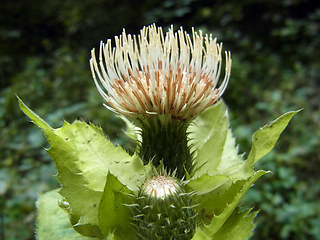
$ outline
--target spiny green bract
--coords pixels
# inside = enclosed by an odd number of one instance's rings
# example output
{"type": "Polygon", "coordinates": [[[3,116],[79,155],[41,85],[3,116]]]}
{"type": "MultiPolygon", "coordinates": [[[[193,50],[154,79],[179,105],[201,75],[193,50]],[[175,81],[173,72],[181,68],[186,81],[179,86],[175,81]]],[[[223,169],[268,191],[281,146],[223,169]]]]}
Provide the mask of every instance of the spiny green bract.
{"type": "Polygon", "coordinates": [[[158,176],[151,179],[151,180],[156,182],[153,189],[148,188],[148,183],[150,185],[150,178],[142,188],[136,200],[136,204],[132,205],[131,208],[133,215],[133,219],[137,233],[140,239],[145,240],[190,240],[194,235],[196,228],[196,216],[195,205],[192,205],[191,194],[184,191],[183,185],[175,178],[167,176],[158,176]],[[171,181],[171,183],[163,183],[163,179],[171,181]]]}
{"type": "Polygon", "coordinates": [[[176,171],[177,177],[182,178],[188,173],[189,175],[192,169],[193,155],[190,151],[190,147],[188,143],[188,136],[187,131],[190,121],[187,121],[172,119],[164,115],[156,115],[139,122],[139,126],[141,127],[141,137],[142,141],[140,145],[139,154],[146,164],[152,159],[153,164],[158,167],[162,161],[164,165],[168,169],[172,171],[176,171]]]}

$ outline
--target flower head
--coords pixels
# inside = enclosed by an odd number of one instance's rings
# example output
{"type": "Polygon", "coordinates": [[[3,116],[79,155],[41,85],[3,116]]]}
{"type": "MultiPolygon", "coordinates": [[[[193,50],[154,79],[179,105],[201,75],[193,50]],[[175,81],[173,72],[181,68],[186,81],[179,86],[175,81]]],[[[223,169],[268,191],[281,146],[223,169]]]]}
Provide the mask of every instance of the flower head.
{"type": "Polygon", "coordinates": [[[163,199],[171,195],[174,195],[179,190],[179,186],[177,182],[174,178],[167,176],[158,176],[148,179],[143,188],[144,194],[146,194],[151,197],[151,196],[155,198],[163,199]]]}
{"type": "Polygon", "coordinates": [[[211,34],[203,36],[201,31],[198,33],[193,30],[191,38],[182,28],[175,33],[172,26],[167,33],[163,34],[162,28],[152,25],[143,28],[138,36],[126,34],[125,29],[120,37],[115,37],[115,47],[109,38],[106,43],[101,42],[99,53],[99,63],[96,58],[95,50],[93,48],[90,63],[93,78],[100,93],[108,104],[106,108],[126,116],[142,117],[152,114],[167,115],[177,119],[190,119],[217,101],[223,93],[229,80],[231,68],[231,59],[230,52],[225,52],[226,59],[224,80],[217,86],[220,77],[222,57],[222,44],[213,39],[211,34]]]}
{"type": "Polygon", "coordinates": [[[190,193],[185,191],[183,182],[173,177],[166,175],[159,175],[145,180],[147,181],[142,186],[136,199],[136,203],[132,205],[133,222],[137,232],[139,239],[150,239],[154,240],[163,239],[173,239],[188,240],[192,238],[196,230],[196,220],[197,212],[195,209],[198,205],[193,203],[192,192],[190,193]]]}

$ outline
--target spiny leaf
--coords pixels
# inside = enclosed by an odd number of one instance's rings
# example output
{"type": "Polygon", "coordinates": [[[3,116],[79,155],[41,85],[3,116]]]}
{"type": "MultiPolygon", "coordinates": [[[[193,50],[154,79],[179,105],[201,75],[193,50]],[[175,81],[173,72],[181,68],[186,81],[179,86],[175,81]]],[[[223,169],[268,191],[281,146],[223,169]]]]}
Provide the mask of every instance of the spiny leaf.
{"type": "MultiPolygon", "coordinates": [[[[131,156],[123,150],[120,146],[116,147],[105,137],[101,129],[93,125],[89,125],[83,122],[76,121],[72,124],[65,123],[63,127],[55,130],[56,135],[65,140],[64,145],[68,145],[72,147],[74,157],[73,162],[76,162],[83,176],[87,181],[87,187],[96,191],[103,191],[104,185],[108,170],[119,177],[120,182],[121,181],[132,190],[137,190],[141,184],[141,179],[144,175],[144,169],[142,161],[135,155],[131,156]]],[[[60,151],[57,148],[51,151],[60,151]]]]}
{"type": "Polygon", "coordinates": [[[194,178],[199,177],[206,173],[212,176],[211,172],[216,170],[220,163],[222,158],[222,155],[227,135],[228,127],[229,126],[228,119],[226,111],[226,107],[221,101],[200,114],[196,119],[193,124],[191,124],[188,130],[190,133],[189,137],[190,139],[189,143],[192,147],[191,151],[196,151],[196,157],[194,161],[195,169],[197,169],[194,174],[194,178]]]}
{"type": "Polygon", "coordinates": [[[67,213],[62,209],[58,205],[58,200],[62,196],[58,194],[58,190],[56,189],[41,195],[40,196],[36,204],[37,206],[37,239],[42,240],[71,240],[69,239],[78,240],[93,240],[97,238],[86,237],[81,235],[73,229],[71,224],[67,213]]]}
{"type": "Polygon", "coordinates": [[[197,191],[195,192],[199,195],[202,195],[210,192],[218,188],[230,180],[227,176],[219,175],[211,176],[207,174],[204,174],[200,177],[195,179],[191,179],[186,186],[191,187],[192,190],[190,191],[197,191]]]}
{"type": "MultiPolygon", "coordinates": [[[[136,155],[131,156],[124,151],[120,146],[116,147],[108,140],[106,138],[101,128],[97,127],[92,124],[89,125],[80,121],[75,121],[72,125],[66,122],[62,128],[54,129],[52,128],[43,120],[30,109],[19,99],[19,104],[23,112],[32,119],[35,124],[42,128],[50,144],[59,138],[61,139],[63,144],[54,149],[51,147],[50,151],[63,151],[73,156],[78,167],[83,172],[81,173],[87,181],[88,187],[97,191],[103,191],[106,174],[108,170],[118,177],[120,181],[132,190],[137,190],[141,184],[141,178],[144,178],[144,167],[142,162],[136,155]],[[62,148],[66,148],[66,151],[62,148]]],[[[67,165],[72,163],[71,159],[63,157],[63,155],[59,157],[64,159],[63,163],[67,165]]]]}
{"type": "MultiPolygon", "coordinates": [[[[223,199],[226,204],[226,205],[220,213],[216,214],[213,212],[212,220],[210,224],[206,225],[205,224],[204,231],[211,236],[217,232],[229,218],[236,208],[245,194],[252,185],[258,178],[267,173],[266,171],[257,171],[254,176],[253,176],[249,179],[245,181],[240,189],[234,188],[236,189],[230,188],[230,190],[234,192],[227,193],[230,197],[231,195],[230,199],[223,199]]],[[[223,197],[214,192],[212,193],[211,194],[213,196],[208,196],[209,194],[203,196],[203,198],[208,198],[204,201],[200,200],[202,209],[203,208],[210,207],[214,201],[214,198],[215,199],[223,197]],[[209,199],[210,199],[210,201],[206,201],[209,199]]],[[[206,212],[206,208],[205,211],[206,212]]]]}
{"type": "MultiPolygon", "coordinates": [[[[46,136],[51,147],[48,152],[55,162],[58,172],[57,177],[62,186],[59,192],[71,206],[68,209],[70,216],[71,223],[77,231],[86,236],[100,236],[102,239],[102,234],[98,227],[99,223],[98,218],[98,208],[102,195],[102,191],[97,191],[88,187],[88,180],[84,175],[78,163],[81,161],[83,162],[87,159],[81,159],[81,148],[84,144],[77,146],[76,142],[78,138],[74,135],[72,127],[69,123],[65,122],[64,127],[60,129],[53,129],[43,120],[30,109],[19,99],[19,104],[21,109],[26,115],[32,119],[34,123],[41,127],[46,136]]],[[[103,191],[103,182],[100,187],[103,191]]]]}
{"type": "Polygon", "coordinates": [[[250,212],[250,210],[247,210],[243,212],[236,211],[231,215],[227,221],[216,234],[213,235],[212,239],[219,240],[246,240],[250,238],[255,225],[254,220],[255,216],[256,218],[257,212],[250,212]]]}
{"type": "Polygon", "coordinates": [[[135,239],[135,234],[134,230],[131,225],[131,216],[129,208],[124,204],[129,204],[133,202],[133,197],[128,195],[133,193],[125,186],[113,175],[109,171],[107,178],[105,187],[102,199],[100,204],[99,211],[99,216],[100,226],[103,233],[107,236],[113,232],[117,239],[121,239],[126,240],[135,239]]]}
{"type": "Polygon", "coordinates": [[[32,122],[42,129],[45,133],[46,132],[54,130],[42,119],[34,112],[24,104],[22,100],[17,96],[19,104],[20,109],[32,120],[32,122]]]}
{"type": "MultiPolygon", "coordinates": [[[[221,101],[206,110],[197,117],[194,122],[189,128],[190,134],[190,144],[194,145],[193,149],[197,152],[197,156],[195,159],[196,171],[192,179],[198,178],[204,174],[208,174],[210,176],[225,176],[226,184],[232,184],[233,181],[246,180],[254,174],[253,166],[251,168],[245,168],[245,162],[240,154],[238,154],[238,148],[236,145],[235,140],[229,127],[229,121],[226,107],[223,101],[221,101]],[[197,167],[201,167],[198,170],[197,167]]],[[[199,191],[199,189],[195,189],[194,190],[199,191]]],[[[208,184],[207,187],[211,188],[208,184]]]]}
{"type": "Polygon", "coordinates": [[[197,229],[195,234],[191,240],[212,240],[212,238],[200,229],[197,229]]]}
{"type": "Polygon", "coordinates": [[[33,120],[33,122],[42,128],[49,142],[51,147],[48,151],[57,166],[58,172],[57,176],[62,186],[60,193],[70,205],[69,211],[71,221],[76,230],[87,236],[102,236],[99,227],[98,211],[108,171],[114,175],[126,186],[131,190],[138,190],[144,178],[145,173],[145,169],[142,162],[136,155],[132,156],[128,155],[121,147],[116,147],[109,141],[105,137],[101,129],[95,126],[87,124],[83,122],[77,121],[72,124],[66,122],[62,128],[57,129],[53,129],[31,110],[19,99],[19,103],[22,111],[33,120]]]}
{"type": "Polygon", "coordinates": [[[252,147],[247,160],[247,165],[249,168],[256,162],[272,150],[277,141],[281,134],[295,114],[302,110],[297,111],[292,111],[284,114],[272,122],[268,124],[261,128],[253,134],[252,141],[252,147]]]}

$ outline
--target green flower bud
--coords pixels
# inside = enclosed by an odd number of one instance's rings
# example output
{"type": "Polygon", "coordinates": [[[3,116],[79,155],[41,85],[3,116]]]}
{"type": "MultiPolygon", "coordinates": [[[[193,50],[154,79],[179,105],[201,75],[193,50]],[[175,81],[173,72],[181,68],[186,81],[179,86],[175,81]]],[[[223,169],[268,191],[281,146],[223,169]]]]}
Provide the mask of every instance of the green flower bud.
{"type": "Polygon", "coordinates": [[[138,235],[143,240],[190,240],[194,235],[196,227],[196,217],[195,205],[192,205],[191,193],[186,193],[183,187],[183,183],[179,182],[176,178],[165,175],[159,175],[154,177],[149,178],[142,187],[136,201],[136,203],[132,209],[134,214],[133,218],[138,235]]]}

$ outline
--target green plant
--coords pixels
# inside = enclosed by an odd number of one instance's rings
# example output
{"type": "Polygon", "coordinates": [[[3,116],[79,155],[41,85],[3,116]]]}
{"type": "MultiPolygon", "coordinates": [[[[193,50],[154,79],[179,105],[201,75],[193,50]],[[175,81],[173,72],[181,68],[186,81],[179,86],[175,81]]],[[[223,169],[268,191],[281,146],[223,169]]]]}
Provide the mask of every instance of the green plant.
{"type": "MultiPolygon", "coordinates": [[[[90,237],[123,239],[122,234],[132,231],[130,225],[129,209],[124,205],[132,204],[132,194],[135,195],[146,177],[152,169],[151,165],[146,165],[135,155],[131,156],[126,153],[120,147],[116,147],[105,138],[100,128],[77,121],[72,124],[65,123],[63,127],[58,129],[53,129],[29,109],[20,100],[20,108],[44,131],[51,147],[48,152],[54,160],[58,170],[58,178],[62,185],[60,192],[62,198],[58,196],[56,190],[43,195],[38,201],[39,213],[37,232],[39,239],[67,239],[79,237],[79,233],[90,237]],[[69,222],[65,220],[68,215],[73,226],[76,231],[71,231],[69,222]],[[60,201],[60,210],[57,204],[59,197],[60,201]]],[[[253,170],[253,164],[272,149],[281,132],[296,112],[288,113],[256,132],[253,137],[253,145],[247,161],[243,161],[241,156],[237,154],[237,150],[228,123],[225,105],[221,102],[200,114],[196,121],[198,126],[192,125],[192,141],[198,152],[197,162],[201,164],[207,163],[211,165],[194,172],[196,177],[190,178],[186,186],[195,193],[194,199],[200,205],[195,209],[199,212],[197,230],[193,239],[211,239],[210,235],[216,239],[223,239],[231,234],[239,239],[245,239],[250,236],[254,225],[252,221],[256,213],[247,211],[241,213],[238,209],[238,204],[256,179],[267,172],[253,170]],[[211,131],[205,131],[204,126],[209,127],[211,131]],[[219,140],[216,139],[217,134],[221,135],[219,140]]],[[[126,239],[130,236],[135,240],[135,235],[126,235],[126,239]]]]}
{"type": "Polygon", "coordinates": [[[93,77],[99,92],[108,103],[106,107],[115,112],[123,114],[127,119],[130,136],[134,139],[140,139],[135,152],[131,155],[105,138],[102,128],[76,120],[73,124],[65,122],[62,128],[54,129],[31,110],[19,99],[20,108],[28,116],[43,130],[50,145],[49,154],[53,159],[58,171],[57,177],[62,186],[59,192],[62,197],[59,203],[61,210],[46,218],[49,209],[57,207],[49,205],[52,201],[43,202],[39,200],[37,235],[38,239],[67,239],[72,232],[65,232],[71,225],[74,229],[73,238],[79,237],[78,233],[85,237],[104,239],[174,239],[178,240],[191,239],[224,239],[232,237],[243,239],[250,237],[254,226],[253,219],[256,213],[248,210],[239,212],[239,203],[254,182],[268,171],[254,171],[254,164],[273,148],[280,135],[291,119],[298,111],[285,114],[255,133],[251,150],[246,161],[239,155],[230,129],[226,106],[221,101],[210,107],[223,94],[230,76],[231,59],[230,54],[226,52],[225,78],[217,88],[221,67],[221,47],[211,35],[203,37],[201,33],[193,32],[192,42],[188,34],[181,29],[176,33],[170,28],[165,38],[161,28],[152,25],[142,29],[137,40],[124,32],[120,38],[115,37],[116,47],[112,49],[110,39],[105,45],[101,43],[98,65],[93,49],[90,64],[93,77]],[[69,215],[70,225],[66,226],[61,214],[63,210],[69,215]],[[52,219],[61,220],[60,224],[54,226],[52,219]],[[134,128],[140,128],[138,135],[134,135],[134,128]],[[106,92],[101,88],[98,78],[106,92]]]}

